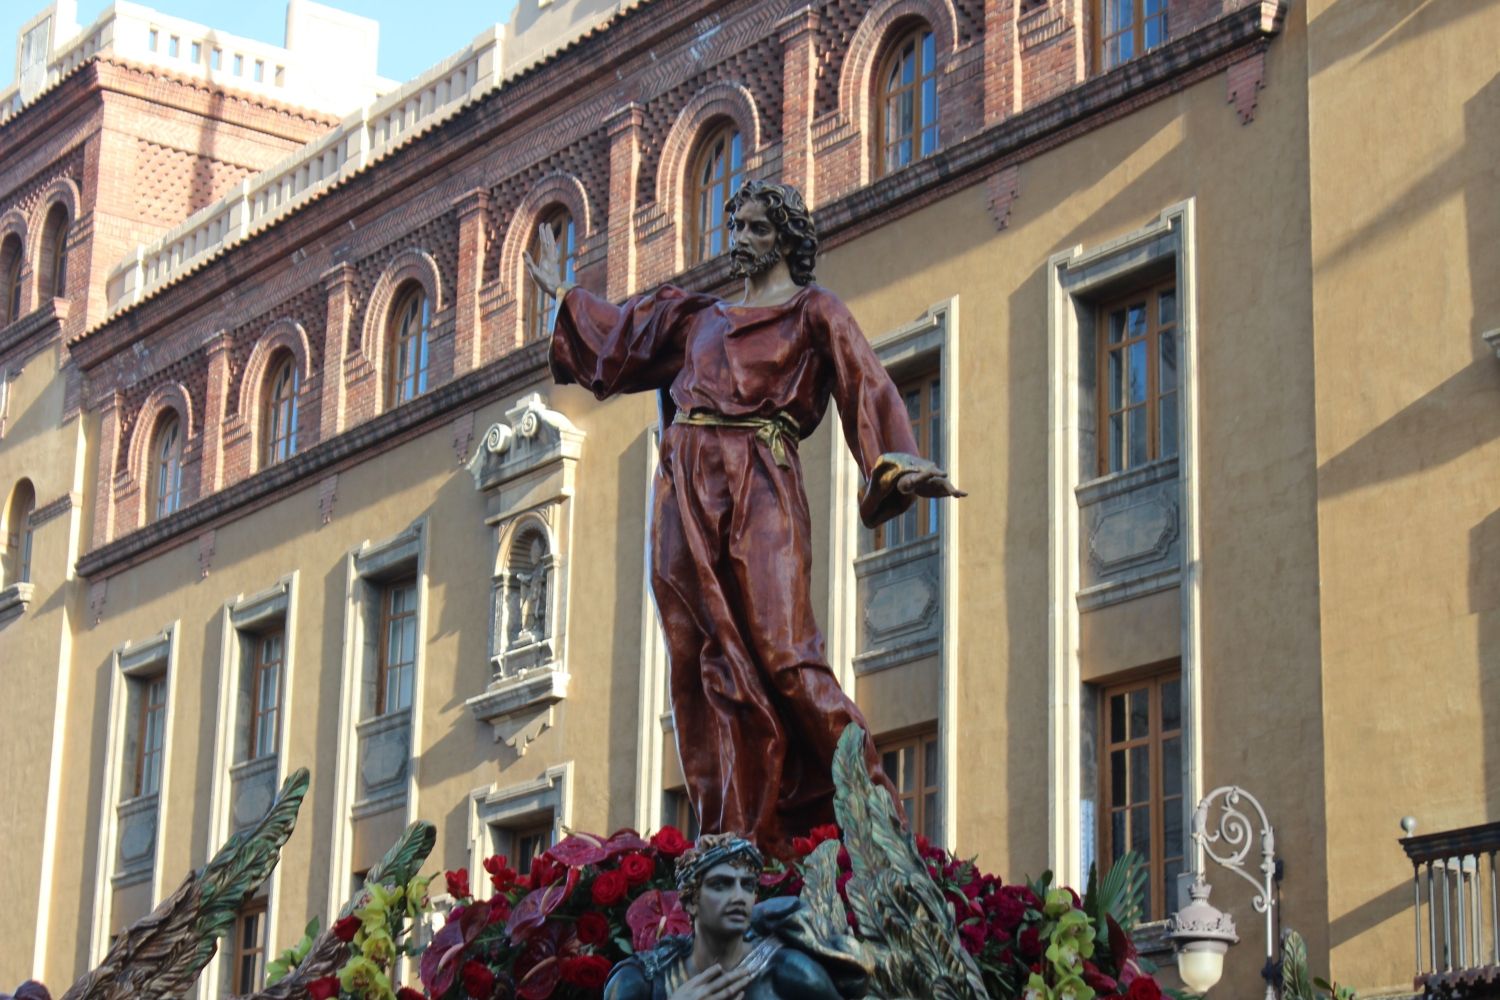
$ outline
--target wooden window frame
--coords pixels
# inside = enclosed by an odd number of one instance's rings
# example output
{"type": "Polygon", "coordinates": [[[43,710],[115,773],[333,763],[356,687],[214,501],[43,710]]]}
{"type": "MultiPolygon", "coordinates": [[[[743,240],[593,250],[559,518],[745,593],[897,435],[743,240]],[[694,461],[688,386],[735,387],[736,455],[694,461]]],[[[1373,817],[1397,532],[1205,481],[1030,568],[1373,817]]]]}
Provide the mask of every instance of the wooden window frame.
{"type": "Polygon", "coordinates": [[[398,406],[427,392],[430,367],[431,337],[431,302],[425,288],[418,282],[411,281],[399,290],[388,320],[388,376],[386,389],[390,407],[398,406]],[[415,345],[409,353],[407,345],[415,345]]]}
{"type": "MultiPolygon", "coordinates": [[[[940,369],[929,367],[896,381],[896,387],[904,404],[913,391],[918,395],[918,413],[911,420],[913,434],[918,446],[918,456],[941,463],[943,459],[940,446],[934,455],[934,443],[941,445],[943,429],[943,392],[940,369]],[[933,401],[935,386],[937,401],[933,401]]],[[[937,498],[917,497],[908,512],[874,527],[871,545],[872,551],[881,551],[937,534],[941,529],[942,508],[937,498]]]]}
{"type": "Polygon", "coordinates": [[[283,351],[278,362],[271,366],[270,376],[266,381],[262,423],[262,467],[268,467],[296,455],[297,449],[298,395],[301,389],[300,376],[295,358],[290,351],[283,351]]]}
{"type": "Polygon", "coordinates": [[[710,260],[728,251],[730,244],[729,215],[723,208],[745,180],[744,135],[731,120],[715,125],[698,145],[696,154],[690,161],[690,192],[687,204],[689,266],[710,260]],[[719,226],[711,225],[711,209],[716,205],[722,210],[722,220],[719,226]]]}
{"type": "Polygon", "coordinates": [[[940,102],[937,96],[938,71],[937,67],[936,36],[929,25],[919,22],[901,33],[880,61],[875,79],[877,87],[877,113],[875,125],[875,164],[877,177],[886,176],[934,153],[941,148],[940,125],[940,102]],[[908,94],[912,102],[912,130],[898,135],[892,135],[893,109],[908,94]],[[909,57],[915,63],[912,82],[891,83],[909,57]],[[910,143],[909,155],[904,162],[893,162],[892,158],[902,143],[910,143]],[[930,131],[931,148],[923,148],[930,131]]]}
{"type": "Polygon", "coordinates": [[[136,722],[137,726],[132,798],[159,793],[164,750],[166,720],[167,680],[165,672],[139,678],[139,704],[136,722]],[[149,744],[152,716],[159,716],[161,742],[154,747],[149,744]],[[153,700],[159,691],[160,700],[153,700]]]}
{"type": "Polygon", "coordinates": [[[244,996],[264,988],[265,970],[267,955],[268,906],[264,897],[248,902],[236,917],[233,932],[233,951],[231,968],[231,993],[244,996]],[[245,940],[245,923],[251,919],[255,920],[255,942],[247,947],[245,940]],[[247,959],[254,963],[254,970],[248,978],[244,974],[247,959]]]}
{"type": "Polygon", "coordinates": [[[285,633],[279,629],[254,635],[251,666],[249,737],[247,759],[254,760],[276,755],[279,746],[282,698],[282,680],[286,660],[285,633]],[[274,639],[279,641],[279,659],[268,659],[267,647],[274,639]],[[269,718],[270,731],[268,739],[263,742],[260,735],[263,721],[269,718]],[[263,696],[269,684],[271,691],[271,703],[267,705],[263,696]]]}
{"type": "Polygon", "coordinates": [[[24,583],[31,582],[31,564],[33,541],[33,531],[31,519],[36,507],[35,489],[29,479],[22,479],[13,492],[7,516],[8,528],[5,543],[6,552],[5,567],[0,572],[5,574],[5,582],[24,583]],[[15,573],[13,578],[8,578],[11,570],[15,573]]]}
{"type": "Polygon", "coordinates": [[[0,268],[4,269],[0,276],[0,307],[5,311],[0,316],[0,326],[5,326],[20,319],[23,284],[22,275],[25,253],[23,243],[19,235],[11,232],[0,244],[0,268]]]}
{"type": "MultiPolygon", "coordinates": [[[[576,219],[564,205],[552,205],[539,216],[538,228],[542,223],[551,226],[561,254],[563,281],[575,282],[577,249],[576,219]]],[[[526,297],[525,328],[525,339],[529,342],[547,339],[550,335],[558,307],[558,299],[545,293],[528,281],[529,293],[526,297]]],[[[540,239],[538,233],[533,232],[530,248],[533,259],[539,259],[540,239]]]]}
{"type": "Polygon", "coordinates": [[[1160,0],[1159,10],[1148,10],[1149,6],[1158,0],[1091,0],[1090,4],[1093,65],[1096,73],[1108,72],[1161,46],[1169,40],[1171,0],[1160,0]],[[1132,19],[1128,26],[1114,33],[1106,33],[1105,20],[1106,8],[1112,3],[1129,6],[1132,19]],[[1106,62],[1106,48],[1113,39],[1129,36],[1132,47],[1131,54],[1111,62],[1106,62]],[[1154,45],[1146,46],[1144,37],[1148,19],[1161,21],[1161,37],[1154,45]]]}
{"type": "Polygon", "coordinates": [[[1186,871],[1186,823],[1179,823],[1177,854],[1167,855],[1165,820],[1169,808],[1182,815],[1184,786],[1180,781],[1176,795],[1164,795],[1164,743],[1175,738],[1178,742],[1179,762],[1183,751],[1182,711],[1179,704],[1177,729],[1164,729],[1162,692],[1175,681],[1180,698],[1182,675],[1180,663],[1173,661],[1167,669],[1155,667],[1101,683],[1098,695],[1099,800],[1098,853],[1100,870],[1106,869],[1114,860],[1113,814],[1120,811],[1126,813],[1126,838],[1130,838],[1129,812],[1143,803],[1133,803],[1130,785],[1129,750],[1144,746],[1148,749],[1147,781],[1150,787],[1143,804],[1149,810],[1149,845],[1159,845],[1160,849],[1147,852],[1138,851],[1146,866],[1149,904],[1144,920],[1164,920],[1176,909],[1171,887],[1166,885],[1167,864],[1176,860],[1178,872],[1186,871]],[[1125,740],[1113,741],[1110,723],[1110,698],[1146,690],[1149,716],[1146,735],[1131,737],[1127,704],[1125,740]],[[1124,777],[1125,781],[1124,804],[1118,807],[1111,797],[1111,752],[1125,751],[1124,777]]]}
{"type": "Polygon", "coordinates": [[[1114,296],[1098,305],[1096,316],[1096,387],[1098,475],[1103,476],[1130,470],[1179,454],[1181,439],[1181,425],[1175,427],[1170,455],[1162,452],[1162,421],[1163,403],[1176,408],[1182,383],[1180,304],[1177,300],[1177,283],[1174,276],[1140,287],[1125,295],[1114,296]],[[1144,342],[1147,373],[1144,402],[1132,404],[1129,398],[1129,347],[1144,342]],[[1145,412],[1146,456],[1142,461],[1132,463],[1130,455],[1129,411],[1143,408],[1145,412]],[[1175,384],[1163,393],[1160,382],[1162,333],[1170,333],[1175,344],[1177,369],[1175,384]],[[1117,351],[1125,359],[1120,409],[1110,409],[1110,357],[1117,351]],[[1111,417],[1121,415],[1122,437],[1120,466],[1113,469],[1110,429],[1111,417]],[[1129,311],[1142,302],[1145,307],[1145,332],[1132,337],[1129,327],[1129,311]],[[1126,315],[1124,333],[1118,344],[1110,341],[1110,316],[1123,310],[1126,315]],[[1167,293],[1172,295],[1173,309],[1171,322],[1162,322],[1161,311],[1162,296],[1167,293]]]}
{"type": "Polygon", "coordinates": [[[152,440],[151,460],[148,476],[152,521],[159,521],[181,509],[183,484],[183,419],[173,410],[158,421],[152,440]]]}
{"type": "Polygon", "coordinates": [[[544,819],[507,829],[507,833],[514,855],[514,868],[518,875],[529,875],[534,858],[552,847],[553,823],[549,815],[544,819]],[[533,841],[540,846],[533,850],[526,850],[526,844],[533,841]]]}
{"type": "Polygon", "coordinates": [[[65,298],[67,274],[66,243],[71,223],[67,207],[61,203],[55,203],[49,210],[44,222],[39,273],[42,298],[65,298]]]}
{"type": "Polygon", "coordinates": [[[897,798],[906,813],[910,831],[935,839],[927,833],[941,834],[941,817],[943,797],[941,759],[941,746],[938,740],[938,730],[934,725],[886,736],[876,741],[876,750],[883,768],[888,755],[911,751],[915,788],[909,793],[901,788],[900,774],[884,769],[897,791],[897,798]],[[927,783],[928,763],[931,757],[937,758],[933,770],[937,777],[932,784],[927,783]],[[931,814],[928,808],[927,799],[929,795],[934,797],[931,814]]]}
{"type": "Polygon", "coordinates": [[[668,825],[672,825],[690,841],[695,841],[700,834],[700,825],[689,794],[684,786],[664,790],[663,822],[668,825]]]}
{"type": "Polygon", "coordinates": [[[375,716],[381,716],[409,708],[414,691],[416,662],[415,655],[416,643],[413,644],[413,659],[408,662],[391,662],[389,655],[392,627],[400,624],[403,628],[409,619],[413,622],[411,627],[415,628],[417,594],[415,577],[409,577],[384,584],[379,591],[380,611],[380,626],[378,636],[375,716]],[[411,685],[407,703],[391,706],[387,691],[393,672],[397,678],[399,691],[400,674],[403,670],[411,672],[411,685]],[[411,607],[398,612],[392,610],[396,594],[404,589],[411,592],[411,607]]]}

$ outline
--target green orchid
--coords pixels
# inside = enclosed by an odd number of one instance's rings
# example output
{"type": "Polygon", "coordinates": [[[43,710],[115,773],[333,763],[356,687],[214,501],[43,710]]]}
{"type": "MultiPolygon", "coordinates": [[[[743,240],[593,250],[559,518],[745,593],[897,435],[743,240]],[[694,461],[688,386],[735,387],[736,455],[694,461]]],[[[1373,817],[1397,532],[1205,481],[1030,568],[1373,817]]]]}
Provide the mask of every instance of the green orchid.
{"type": "Polygon", "coordinates": [[[284,951],[275,959],[268,963],[266,970],[266,985],[272,985],[284,978],[304,960],[319,933],[321,921],[315,916],[306,926],[303,937],[292,947],[284,951]]]}
{"type": "Polygon", "coordinates": [[[1054,995],[1057,1000],[1092,1000],[1096,995],[1094,990],[1084,983],[1082,979],[1075,975],[1067,975],[1054,988],[1054,995]]]}
{"type": "Polygon", "coordinates": [[[385,927],[366,930],[364,940],[360,944],[360,951],[364,956],[383,968],[389,968],[396,956],[397,950],[396,943],[385,927]]]}
{"type": "Polygon", "coordinates": [[[1021,1000],[1055,1000],[1055,996],[1040,974],[1032,972],[1026,985],[1021,1000]]]}
{"type": "Polygon", "coordinates": [[[1046,892],[1043,910],[1045,917],[1056,919],[1074,909],[1072,893],[1065,889],[1057,889],[1046,892]]]}
{"type": "Polygon", "coordinates": [[[355,956],[348,961],[339,973],[339,983],[343,990],[363,1000],[394,1000],[394,993],[390,981],[383,971],[367,957],[355,956]]]}
{"type": "Polygon", "coordinates": [[[390,888],[378,883],[370,883],[366,888],[371,896],[366,905],[356,910],[354,915],[360,919],[362,926],[361,933],[366,933],[377,927],[383,929],[388,928],[391,912],[403,902],[404,891],[401,887],[390,888]]]}
{"type": "Polygon", "coordinates": [[[1061,916],[1053,930],[1045,955],[1060,975],[1070,976],[1081,970],[1083,959],[1091,958],[1094,953],[1094,929],[1087,915],[1078,910],[1071,910],[1061,916]]]}
{"type": "Polygon", "coordinates": [[[405,894],[406,912],[408,919],[418,920],[428,904],[428,886],[433,876],[422,877],[414,876],[407,884],[404,890],[405,894]]]}

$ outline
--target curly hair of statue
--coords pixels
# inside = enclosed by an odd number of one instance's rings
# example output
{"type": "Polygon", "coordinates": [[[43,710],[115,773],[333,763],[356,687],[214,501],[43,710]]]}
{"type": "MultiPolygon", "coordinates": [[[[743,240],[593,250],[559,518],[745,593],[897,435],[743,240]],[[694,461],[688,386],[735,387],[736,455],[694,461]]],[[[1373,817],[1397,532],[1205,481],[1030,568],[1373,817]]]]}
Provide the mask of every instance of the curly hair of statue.
{"type": "Polygon", "coordinates": [[[704,878],[711,869],[718,865],[727,863],[758,874],[765,869],[764,857],[752,841],[732,833],[702,835],[694,846],[679,858],[676,865],[675,876],[682,904],[686,907],[695,903],[704,878]]]}
{"type": "Polygon", "coordinates": [[[744,182],[726,203],[726,213],[730,218],[748,200],[752,198],[764,206],[768,220],[777,228],[781,243],[784,247],[791,278],[798,285],[804,286],[814,281],[814,268],[818,245],[816,226],[800,192],[789,186],[752,178],[744,182]]]}

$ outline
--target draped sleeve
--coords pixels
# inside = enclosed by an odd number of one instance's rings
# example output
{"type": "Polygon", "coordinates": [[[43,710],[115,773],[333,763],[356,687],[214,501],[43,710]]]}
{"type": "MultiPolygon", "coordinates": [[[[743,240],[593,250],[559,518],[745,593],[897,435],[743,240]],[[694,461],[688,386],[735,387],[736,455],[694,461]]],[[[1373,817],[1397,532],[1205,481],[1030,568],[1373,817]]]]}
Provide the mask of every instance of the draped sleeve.
{"type": "Polygon", "coordinates": [[[816,296],[812,319],[824,327],[834,377],[832,392],[841,419],[845,439],[858,464],[863,477],[859,514],[866,526],[873,527],[906,511],[915,500],[895,487],[902,474],[932,465],[917,455],[918,450],[905,404],[886,370],[845,305],[831,294],[816,296]]]}
{"type": "Polygon", "coordinates": [[[714,301],[667,285],[654,292],[630,298],[619,307],[576,286],[567,291],[559,304],[550,347],[550,367],[557,384],[578,383],[602,399],[615,394],[667,388],[683,365],[684,347],[692,315],[714,301]]]}

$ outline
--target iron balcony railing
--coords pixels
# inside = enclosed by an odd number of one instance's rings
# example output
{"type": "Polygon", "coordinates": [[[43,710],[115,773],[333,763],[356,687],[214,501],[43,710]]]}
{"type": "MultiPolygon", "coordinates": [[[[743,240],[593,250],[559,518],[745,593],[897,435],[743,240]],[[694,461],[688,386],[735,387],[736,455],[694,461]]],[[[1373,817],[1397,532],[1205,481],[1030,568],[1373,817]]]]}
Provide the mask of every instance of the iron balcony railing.
{"type": "Polygon", "coordinates": [[[1500,888],[1497,884],[1496,856],[1500,851],[1500,822],[1405,838],[1400,843],[1414,867],[1413,887],[1417,989],[1429,995],[1446,995],[1453,987],[1500,983],[1500,888]]]}

